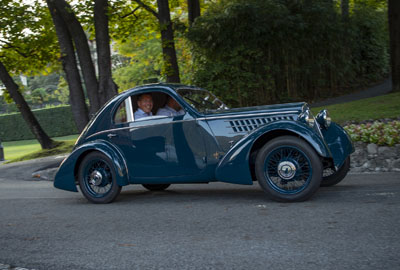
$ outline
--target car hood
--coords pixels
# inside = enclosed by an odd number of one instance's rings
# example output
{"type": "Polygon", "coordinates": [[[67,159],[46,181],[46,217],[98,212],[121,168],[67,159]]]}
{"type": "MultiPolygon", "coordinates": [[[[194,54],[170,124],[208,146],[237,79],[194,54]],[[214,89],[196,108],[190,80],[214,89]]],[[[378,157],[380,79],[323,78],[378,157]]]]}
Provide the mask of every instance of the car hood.
{"type": "Polygon", "coordinates": [[[285,113],[289,112],[294,113],[301,113],[305,105],[308,105],[304,102],[300,102],[296,103],[291,103],[281,104],[269,105],[249,107],[235,108],[224,110],[209,112],[205,113],[206,118],[213,117],[211,118],[218,117],[225,117],[241,115],[245,116],[248,115],[260,114],[271,113],[285,113]]]}

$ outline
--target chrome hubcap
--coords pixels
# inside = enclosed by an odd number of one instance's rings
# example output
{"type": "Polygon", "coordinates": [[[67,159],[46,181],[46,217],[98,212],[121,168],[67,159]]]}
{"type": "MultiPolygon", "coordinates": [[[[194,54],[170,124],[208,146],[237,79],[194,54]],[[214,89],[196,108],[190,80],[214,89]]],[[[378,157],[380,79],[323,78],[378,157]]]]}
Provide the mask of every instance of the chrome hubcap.
{"type": "Polygon", "coordinates": [[[97,186],[99,186],[102,182],[103,177],[101,173],[99,171],[95,170],[90,174],[90,181],[89,179],[90,184],[97,186]]]}
{"type": "Polygon", "coordinates": [[[296,172],[296,165],[289,161],[282,161],[284,162],[280,162],[278,166],[278,174],[282,179],[289,180],[293,178],[295,176],[296,172]]]}

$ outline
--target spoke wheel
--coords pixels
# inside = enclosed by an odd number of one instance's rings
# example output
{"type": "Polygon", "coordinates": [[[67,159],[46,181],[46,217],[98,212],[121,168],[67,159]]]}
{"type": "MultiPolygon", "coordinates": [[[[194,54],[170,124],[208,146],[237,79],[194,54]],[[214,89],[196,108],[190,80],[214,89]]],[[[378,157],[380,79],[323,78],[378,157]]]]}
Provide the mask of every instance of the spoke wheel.
{"type": "Polygon", "coordinates": [[[328,168],[324,169],[323,173],[323,177],[321,183],[321,187],[327,187],[335,185],[342,181],[346,176],[350,168],[350,156],[348,156],[344,162],[344,164],[336,171],[335,172],[332,168],[328,168]]]}
{"type": "Polygon", "coordinates": [[[143,184],[142,186],[147,189],[151,191],[161,191],[166,189],[171,185],[169,184],[143,184]]]}
{"type": "Polygon", "coordinates": [[[82,192],[85,197],[90,201],[94,203],[109,203],[113,201],[118,195],[120,193],[121,187],[117,184],[115,175],[114,168],[111,161],[108,157],[101,153],[97,152],[92,152],[85,157],[82,162],[80,166],[79,173],[79,177],[78,181],[82,192]]]}
{"type": "Polygon", "coordinates": [[[317,154],[312,147],[302,140],[296,137],[290,136],[282,136],[269,141],[259,152],[256,159],[256,175],[260,185],[266,194],[271,198],[278,201],[304,201],[313,195],[319,187],[322,176],[322,164],[317,154]]]}

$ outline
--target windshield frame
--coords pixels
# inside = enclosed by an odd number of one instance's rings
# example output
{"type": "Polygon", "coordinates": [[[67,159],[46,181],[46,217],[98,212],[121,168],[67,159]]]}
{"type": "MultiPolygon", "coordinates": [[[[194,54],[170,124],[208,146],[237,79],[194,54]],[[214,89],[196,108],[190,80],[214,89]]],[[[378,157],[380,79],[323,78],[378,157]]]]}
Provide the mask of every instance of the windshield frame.
{"type": "Polygon", "coordinates": [[[224,103],[211,92],[205,89],[197,88],[189,88],[183,87],[176,89],[176,92],[181,99],[185,101],[192,109],[201,114],[215,113],[216,111],[220,111],[230,109],[224,103]],[[186,91],[190,94],[183,94],[184,91],[186,91]],[[199,96],[195,97],[195,94],[202,94],[199,96]]]}

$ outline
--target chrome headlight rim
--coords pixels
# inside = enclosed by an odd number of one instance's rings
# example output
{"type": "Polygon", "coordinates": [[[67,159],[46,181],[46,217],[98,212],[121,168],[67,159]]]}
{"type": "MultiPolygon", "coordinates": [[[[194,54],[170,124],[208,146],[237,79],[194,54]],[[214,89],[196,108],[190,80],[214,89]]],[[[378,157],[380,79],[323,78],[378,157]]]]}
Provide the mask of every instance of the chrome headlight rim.
{"type": "Polygon", "coordinates": [[[316,119],[319,124],[326,129],[330,127],[332,121],[330,116],[328,110],[324,109],[317,114],[316,119]]]}
{"type": "Polygon", "coordinates": [[[315,125],[315,119],[312,113],[309,109],[307,109],[301,114],[300,118],[310,127],[313,128],[315,125]]]}

